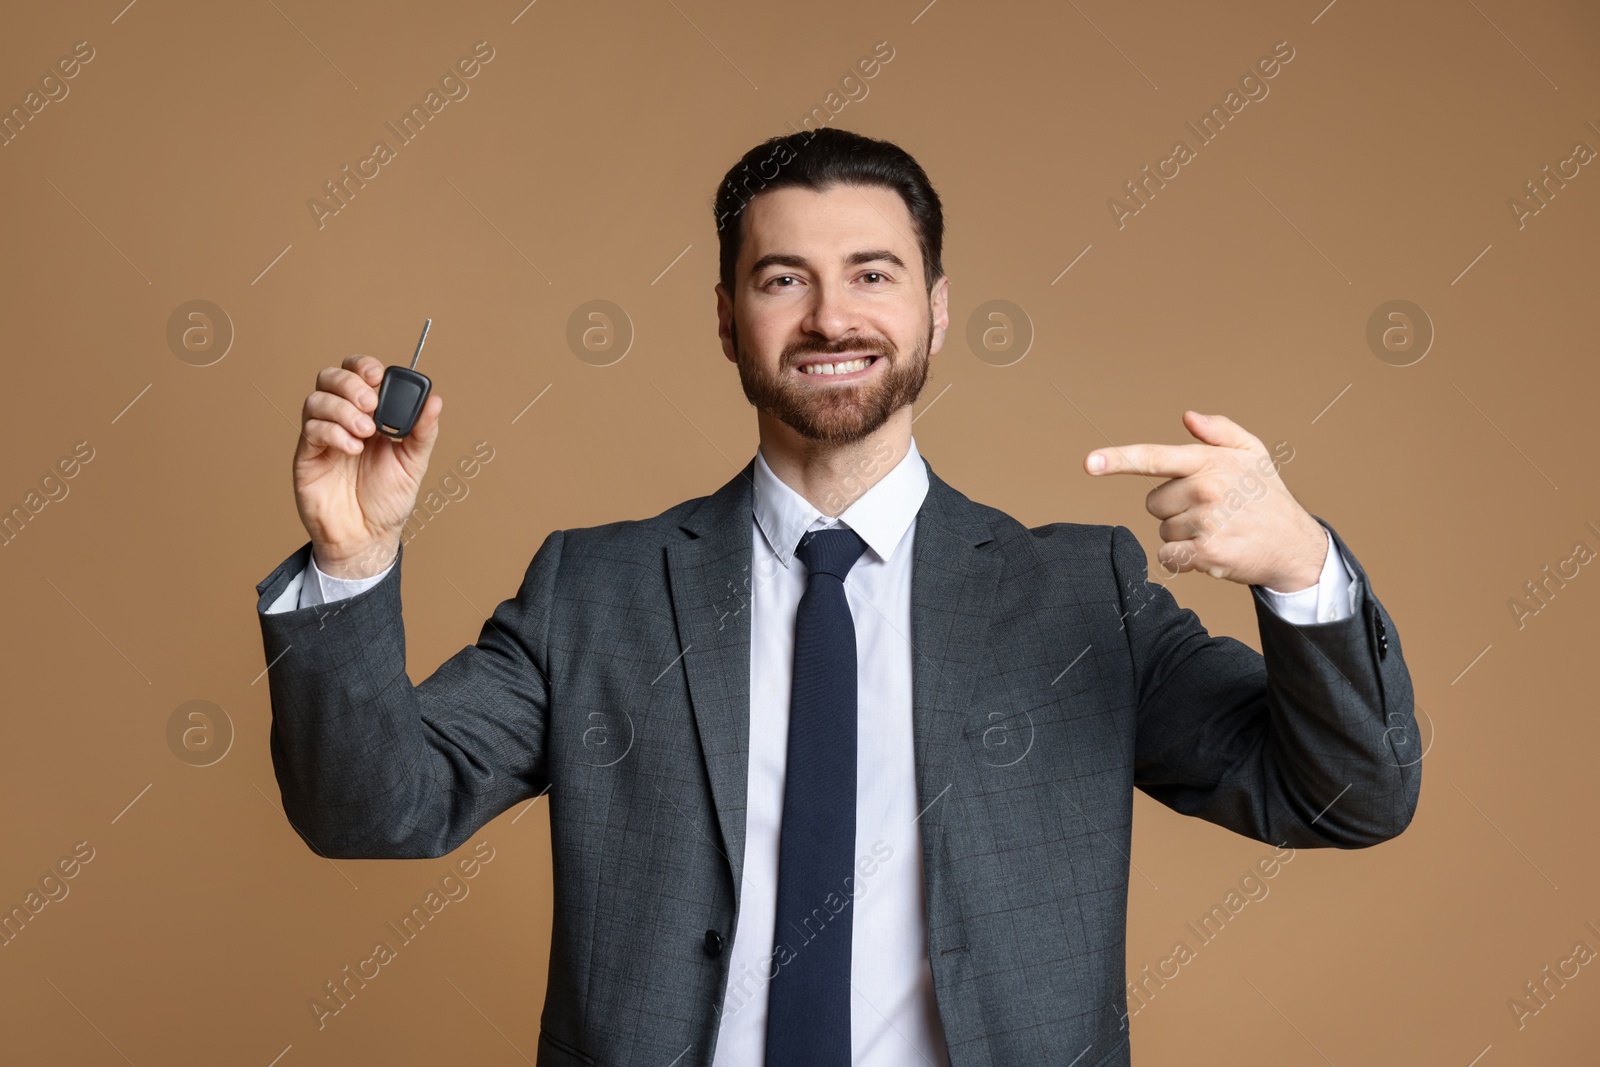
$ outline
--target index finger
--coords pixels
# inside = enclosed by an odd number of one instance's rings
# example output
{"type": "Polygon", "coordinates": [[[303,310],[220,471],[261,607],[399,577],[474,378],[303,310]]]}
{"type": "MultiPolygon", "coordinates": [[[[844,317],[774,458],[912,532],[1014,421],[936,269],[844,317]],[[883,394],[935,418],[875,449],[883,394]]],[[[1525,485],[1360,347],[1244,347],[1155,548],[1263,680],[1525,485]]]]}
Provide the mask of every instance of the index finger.
{"type": "Polygon", "coordinates": [[[353,354],[346,357],[341,364],[343,368],[354,372],[370,385],[376,386],[382,381],[384,366],[377,358],[367,355],[353,354]]]}
{"type": "Polygon", "coordinates": [[[1138,443],[1095,450],[1086,457],[1085,470],[1091,474],[1137,474],[1170,478],[1187,477],[1199,472],[1205,464],[1205,445],[1168,445],[1149,443],[1138,443]],[[1103,461],[1104,467],[1096,467],[1096,459],[1103,461]]]}

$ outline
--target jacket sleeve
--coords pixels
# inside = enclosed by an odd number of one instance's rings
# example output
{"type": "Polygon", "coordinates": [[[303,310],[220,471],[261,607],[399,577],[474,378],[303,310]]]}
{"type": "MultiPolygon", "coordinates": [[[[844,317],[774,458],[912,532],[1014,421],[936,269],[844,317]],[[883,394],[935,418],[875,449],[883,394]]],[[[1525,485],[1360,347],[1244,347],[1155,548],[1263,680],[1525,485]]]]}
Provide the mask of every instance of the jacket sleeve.
{"type": "Polygon", "coordinates": [[[1395,627],[1373,592],[1364,571],[1332,527],[1319,518],[1358,582],[1354,615],[1335,622],[1295,625],[1275,614],[1258,588],[1252,587],[1263,652],[1259,653],[1231,637],[1212,637],[1191,610],[1180,608],[1166,586],[1148,579],[1144,550],[1128,528],[1114,527],[1111,549],[1137,694],[1134,784],[1163,804],[1264,842],[1295,847],[1365,847],[1390,839],[1409,825],[1419,798],[1421,754],[1410,679],[1395,627]]]}
{"type": "Polygon", "coordinates": [[[408,678],[400,592],[401,560],[372,588],[334,603],[272,613],[265,611],[310,558],[309,542],[256,587],[272,705],[271,752],[286,815],[297,833],[318,854],[335,858],[427,858],[447,855],[499,812],[548,788],[545,742],[551,695],[549,625],[564,535],[555,530],[538,549],[514,598],[502,601],[481,628],[476,644],[462,649],[417,686],[408,678]]]}

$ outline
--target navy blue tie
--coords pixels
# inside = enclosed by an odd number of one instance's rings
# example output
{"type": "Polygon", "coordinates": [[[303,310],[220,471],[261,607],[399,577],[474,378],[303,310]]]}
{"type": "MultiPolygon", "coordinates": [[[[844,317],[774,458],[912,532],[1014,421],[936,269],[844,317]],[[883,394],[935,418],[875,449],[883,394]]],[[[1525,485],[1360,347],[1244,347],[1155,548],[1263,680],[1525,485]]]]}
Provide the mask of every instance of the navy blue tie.
{"type": "Polygon", "coordinates": [[[807,567],[807,585],[797,608],[776,905],[774,960],[777,970],[769,986],[765,1067],[849,1067],[851,1060],[851,957],[857,774],[857,670],[855,629],[842,583],[866,547],[860,536],[845,526],[806,533],[794,553],[807,567]]]}

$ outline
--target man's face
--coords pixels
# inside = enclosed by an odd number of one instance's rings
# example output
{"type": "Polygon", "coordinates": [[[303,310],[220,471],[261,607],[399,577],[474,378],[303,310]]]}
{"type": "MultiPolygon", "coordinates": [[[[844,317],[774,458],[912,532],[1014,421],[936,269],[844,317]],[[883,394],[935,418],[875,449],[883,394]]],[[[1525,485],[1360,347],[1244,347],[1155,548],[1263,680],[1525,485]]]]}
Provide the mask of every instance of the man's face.
{"type": "Polygon", "coordinates": [[[737,364],[746,397],[758,410],[769,412],[804,438],[831,444],[854,442],[876,431],[899,409],[914,402],[926,381],[931,356],[941,349],[948,323],[948,279],[941,277],[929,294],[909,212],[898,193],[878,186],[836,185],[821,193],[791,186],[760,193],[743,210],[742,246],[735,272],[735,295],[717,285],[720,336],[726,357],[737,364]],[[871,360],[865,368],[832,375],[801,370],[802,365],[836,363],[860,357],[871,360]]]}

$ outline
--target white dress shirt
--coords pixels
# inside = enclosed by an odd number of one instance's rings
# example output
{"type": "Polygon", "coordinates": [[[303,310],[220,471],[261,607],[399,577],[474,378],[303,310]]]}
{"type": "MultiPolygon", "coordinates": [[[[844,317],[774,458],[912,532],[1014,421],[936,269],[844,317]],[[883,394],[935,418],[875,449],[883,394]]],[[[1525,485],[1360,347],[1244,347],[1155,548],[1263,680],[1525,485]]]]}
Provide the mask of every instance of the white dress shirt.
{"type": "MultiPolygon", "coordinates": [[[[930,484],[914,439],[902,460],[834,519],[828,518],[773,473],[758,448],[753,469],[750,720],[745,853],[741,897],[713,1067],[759,1065],[764,1055],[768,983],[773,972],[775,909],[796,612],[806,583],[806,568],[794,560],[794,548],[807,531],[845,525],[862,537],[868,548],[850,571],[844,587],[856,630],[858,691],[857,868],[852,924],[852,1062],[861,1067],[948,1067],[925,945],[925,920],[912,727],[912,653],[908,638],[915,518],[930,484]]],[[[1336,621],[1352,614],[1357,588],[1329,535],[1327,558],[1318,585],[1291,594],[1262,589],[1274,611],[1293,624],[1336,621]]],[[[274,612],[329,603],[372,587],[388,572],[353,581],[325,576],[312,561],[267,611],[274,612]]]]}
{"type": "Polygon", "coordinates": [[[867,546],[843,583],[856,632],[858,695],[856,829],[851,958],[851,1062],[860,1066],[948,1064],[925,947],[925,919],[912,724],[913,654],[908,640],[915,518],[928,489],[927,470],[913,442],[903,460],[832,520],[774,475],[759,449],[753,470],[754,508],[752,571],[750,752],[747,789],[746,840],[741,896],[714,1067],[760,1064],[765,1046],[766,992],[774,963],[776,897],[797,607],[807,584],[807,569],[794,558],[794,548],[808,531],[847,525],[867,546]]]}

